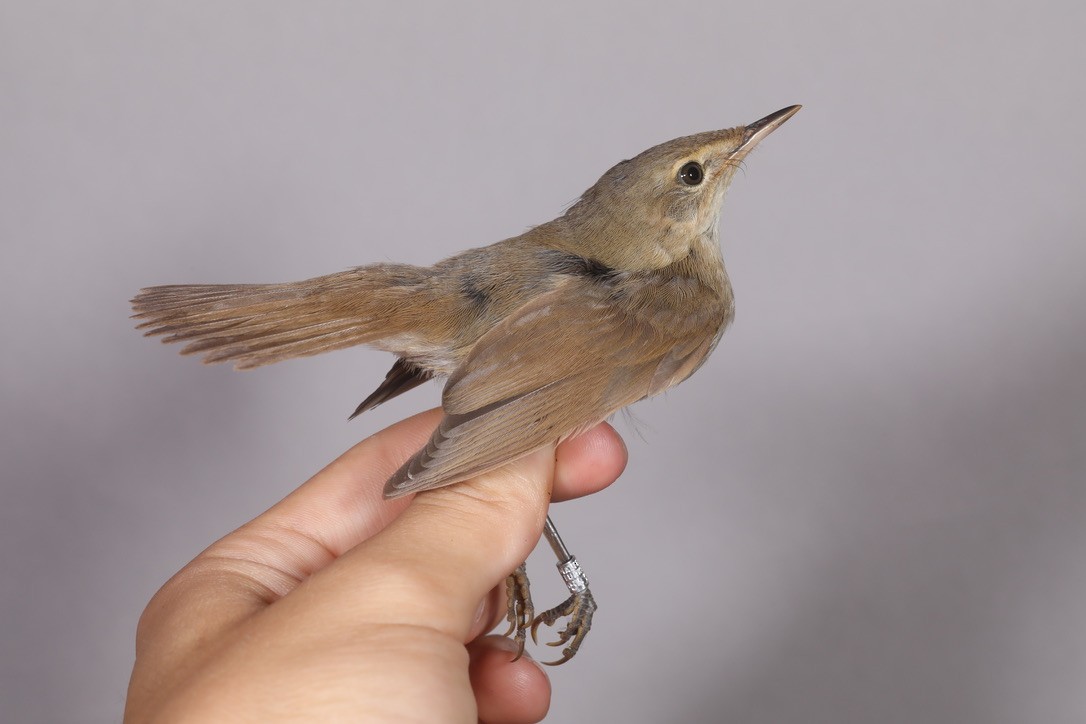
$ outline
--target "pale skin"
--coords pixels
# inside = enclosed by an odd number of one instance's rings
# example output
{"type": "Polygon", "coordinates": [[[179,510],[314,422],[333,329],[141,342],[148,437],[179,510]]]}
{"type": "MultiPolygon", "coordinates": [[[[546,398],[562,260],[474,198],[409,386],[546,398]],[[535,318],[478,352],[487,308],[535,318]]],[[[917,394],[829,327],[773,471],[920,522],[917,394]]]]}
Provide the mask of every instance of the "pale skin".
{"type": "Polygon", "coordinates": [[[392,426],[355,446],[270,510],[210,546],[162,587],[145,609],[137,630],[136,660],[128,695],[124,721],[282,721],[535,722],[546,716],[551,688],[545,672],[526,655],[515,663],[506,638],[485,635],[504,615],[504,579],[533,549],[541,533],[549,502],[588,495],[614,482],[626,464],[626,450],[615,430],[605,423],[555,448],[545,449],[467,482],[392,501],[383,500],[382,487],[390,475],[429,438],[442,415],[433,409],[392,426]]]}

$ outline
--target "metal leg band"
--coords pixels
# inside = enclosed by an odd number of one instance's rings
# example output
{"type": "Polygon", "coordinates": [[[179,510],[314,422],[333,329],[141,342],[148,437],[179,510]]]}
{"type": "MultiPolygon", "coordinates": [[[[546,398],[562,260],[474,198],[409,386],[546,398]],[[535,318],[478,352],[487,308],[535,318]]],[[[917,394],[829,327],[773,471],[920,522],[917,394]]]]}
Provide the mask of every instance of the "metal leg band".
{"type": "Polygon", "coordinates": [[[571,594],[578,594],[588,590],[588,580],[581,567],[575,557],[571,557],[567,560],[557,564],[558,570],[567,588],[571,594]]]}

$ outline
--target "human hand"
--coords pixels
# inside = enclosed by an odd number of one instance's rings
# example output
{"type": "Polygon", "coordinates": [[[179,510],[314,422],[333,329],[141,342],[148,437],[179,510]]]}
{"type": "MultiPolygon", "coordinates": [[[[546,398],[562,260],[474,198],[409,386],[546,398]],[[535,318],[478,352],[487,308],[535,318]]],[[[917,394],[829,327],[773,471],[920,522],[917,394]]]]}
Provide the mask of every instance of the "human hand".
{"type": "Polygon", "coordinates": [[[507,638],[485,635],[504,615],[504,595],[495,588],[527,557],[540,537],[549,501],[588,495],[615,481],[626,464],[626,451],[616,432],[606,423],[553,449],[543,450],[471,481],[393,501],[382,499],[382,483],[428,438],[441,416],[435,409],[396,424],[358,444],[270,510],[209,547],[164,585],[144,610],[136,635],[136,659],[125,712],[125,721],[349,720],[444,721],[539,721],[549,707],[550,687],[547,677],[527,656],[515,662],[507,638]]]}

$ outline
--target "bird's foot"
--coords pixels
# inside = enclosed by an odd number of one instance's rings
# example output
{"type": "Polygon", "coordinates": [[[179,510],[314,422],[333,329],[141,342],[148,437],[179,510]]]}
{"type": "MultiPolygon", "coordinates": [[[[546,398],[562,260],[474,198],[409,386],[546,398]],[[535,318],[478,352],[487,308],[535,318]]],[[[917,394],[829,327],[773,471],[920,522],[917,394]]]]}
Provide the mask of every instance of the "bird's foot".
{"type": "Polygon", "coordinates": [[[507,595],[507,620],[510,624],[509,628],[504,635],[512,638],[516,646],[516,655],[513,660],[517,660],[523,655],[527,633],[534,617],[534,607],[531,598],[529,580],[526,573],[526,567],[523,563],[506,579],[507,595]]]}
{"type": "Polygon", "coordinates": [[[551,662],[542,662],[548,665],[559,665],[571,659],[577,652],[591,627],[592,618],[597,606],[590,591],[587,587],[582,590],[575,592],[563,603],[542,613],[532,621],[531,630],[533,640],[538,643],[537,630],[541,623],[551,627],[560,619],[568,616],[569,620],[564,629],[560,632],[556,641],[547,643],[551,646],[561,646],[570,644],[563,649],[561,658],[551,662]]]}

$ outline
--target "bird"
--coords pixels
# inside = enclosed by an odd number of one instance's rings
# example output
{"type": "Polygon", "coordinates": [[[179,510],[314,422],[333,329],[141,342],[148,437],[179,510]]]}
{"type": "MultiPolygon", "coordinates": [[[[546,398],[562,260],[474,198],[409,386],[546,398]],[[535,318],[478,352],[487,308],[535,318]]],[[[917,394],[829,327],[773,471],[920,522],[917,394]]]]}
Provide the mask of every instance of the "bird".
{"type": "MultiPolygon", "coordinates": [[[[659,394],[686,380],[704,364],[734,316],[734,296],[718,241],[721,203],[737,170],[753,148],[801,109],[794,104],[749,124],[675,138],[613,165],[561,215],[513,237],[462,252],[427,267],[396,263],[376,263],[296,282],[261,284],[190,284],[142,288],[130,302],[138,328],[210,363],[230,362],[240,370],[363,344],[395,354],[396,360],[380,385],[354,409],[351,419],[433,378],[447,377],[442,393],[443,416],[429,440],[389,478],[383,492],[389,499],[461,482],[585,431],[635,402],[659,394]]],[[[527,632],[569,618],[553,645],[564,646],[560,664],[575,656],[590,628],[596,605],[583,572],[548,516],[544,530],[571,596],[560,605],[535,616],[523,563],[507,579],[509,633],[522,653],[527,632]]]]}

